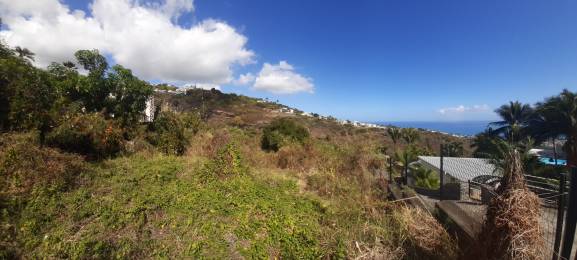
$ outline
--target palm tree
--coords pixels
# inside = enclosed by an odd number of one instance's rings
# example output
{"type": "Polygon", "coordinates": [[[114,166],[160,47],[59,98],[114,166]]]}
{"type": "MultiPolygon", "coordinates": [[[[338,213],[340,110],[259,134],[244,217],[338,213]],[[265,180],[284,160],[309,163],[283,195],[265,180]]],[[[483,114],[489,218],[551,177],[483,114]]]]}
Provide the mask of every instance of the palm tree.
{"type": "Polygon", "coordinates": [[[476,135],[473,139],[471,145],[472,148],[475,148],[475,151],[473,152],[473,156],[479,158],[489,158],[497,152],[494,145],[494,139],[496,139],[493,134],[492,130],[488,129],[483,132],[476,135]]]}
{"type": "Polygon", "coordinates": [[[440,185],[440,182],[434,171],[428,168],[418,165],[414,167],[411,167],[411,172],[413,177],[415,181],[416,186],[428,189],[438,189],[440,185]]]}
{"type": "Polygon", "coordinates": [[[537,116],[535,120],[532,120],[529,126],[530,133],[539,141],[549,138],[556,138],[560,136],[566,136],[566,141],[563,147],[567,155],[568,166],[577,166],[577,94],[566,89],[559,95],[548,98],[543,102],[536,105],[537,116]]]}
{"type": "Polygon", "coordinates": [[[516,142],[520,140],[521,131],[526,127],[528,123],[531,119],[534,114],[533,108],[528,104],[523,104],[518,101],[512,101],[508,104],[504,105],[494,111],[501,117],[502,121],[493,122],[488,125],[496,127],[493,131],[494,135],[498,135],[503,137],[510,142],[516,142]]]}
{"type": "Polygon", "coordinates": [[[463,156],[464,151],[463,144],[462,142],[454,141],[453,142],[449,142],[444,145],[443,148],[445,150],[441,151],[444,153],[444,156],[451,157],[459,157],[463,156]]]}
{"type": "Polygon", "coordinates": [[[396,151],[396,146],[398,142],[398,141],[401,137],[401,132],[399,128],[395,127],[388,127],[387,130],[387,132],[393,143],[393,147],[395,153],[396,151]]]}
{"type": "Polygon", "coordinates": [[[418,152],[415,148],[414,146],[408,146],[401,152],[397,152],[394,154],[395,158],[396,163],[397,161],[397,166],[402,169],[403,173],[400,175],[404,175],[404,180],[406,185],[406,179],[409,167],[410,164],[415,161],[418,160],[418,152]]]}
{"type": "Polygon", "coordinates": [[[533,148],[534,142],[532,138],[529,137],[515,143],[511,143],[499,138],[493,138],[488,141],[491,151],[488,158],[495,167],[495,170],[505,172],[512,162],[512,154],[514,153],[518,162],[523,168],[525,174],[532,174],[535,166],[538,162],[537,157],[534,155],[529,153],[530,149],[533,148]]]}
{"type": "Polygon", "coordinates": [[[418,131],[416,129],[412,128],[405,128],[403,129],[402,130],[402,137],[408,145],[413,145],[416,141],[420,139],[420,135],[418,131]]]}
{"type": "Polygon", "coordinates": [[[26,48],[22,48],[18,46],[16,48],[15,46],[15,51],[18,55],[20,58],[25,59],[30,59],[28,60],[34,61],[34,53],[30,51],[30,50],[26,48]]]}

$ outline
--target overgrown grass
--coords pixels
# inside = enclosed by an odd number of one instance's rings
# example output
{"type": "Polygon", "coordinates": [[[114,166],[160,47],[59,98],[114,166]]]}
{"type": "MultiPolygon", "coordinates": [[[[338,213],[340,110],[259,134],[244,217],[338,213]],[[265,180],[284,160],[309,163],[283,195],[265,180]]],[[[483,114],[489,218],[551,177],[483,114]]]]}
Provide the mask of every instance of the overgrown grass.
{"type": "MultiPolygon", "coordinates": [[[[257,131],[233,127],[217,129],[205,128],[191,139],[191,145],[184,156],[174,156],[151,150],[137,152],[113,159],[95,162],[80,172],[61,167],[71,181],[64,188],[54,189],[49,185],[37,185],[18,201],[18,207],[3,209],[2,220],[4,239],[0,240],[0,253],[7,257],[99,259],[120,258],[274,258],[295,259],[375,257],[400,257],[403,253],[398,237],[403,231],[392,222],[391,214],[387,213],[386,183],[372,172],[380,163],[375,147],[351,143],[338,143],[325,139],[314,139],[304,145],[288,145],[275,154],[258,149],[261,137],[257,131]]],[[[28,167],[42,169],[39,164],[28,167]]]]}
{"type": "Polygon", "coordinates": [[[184,257],[227,258],[237,256],[256,258],[268,258],[272,256],[292,259],[346,256],[343,243],[324,236],[322,225],[331,218],[330,210],[320,199],[301,194],[294,179],[269,177],[264,179],[247,174],[216,181],[204,181],[199,173],[204,163],[202,159],[197,160],[158,155],[149,158],[141,155],[110,160],[94,168],[88,184],[72,191],[46,196],[38,196],[39,200],[31,200],[22,211],[23,221],[19,223],[17,239],[21,246],[23,256],[35,258],[65,258],[184,257]],[[37,212],[42,212],[46,217],[39,216],[37,212]],[[31,228],[31,222],[35,222],[35,228],[31,228]]]}

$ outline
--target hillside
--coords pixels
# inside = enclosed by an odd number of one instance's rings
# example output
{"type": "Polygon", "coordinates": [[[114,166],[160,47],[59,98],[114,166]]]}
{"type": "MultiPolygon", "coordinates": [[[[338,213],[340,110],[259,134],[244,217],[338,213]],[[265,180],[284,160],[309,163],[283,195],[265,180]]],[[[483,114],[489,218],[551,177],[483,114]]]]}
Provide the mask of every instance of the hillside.
{"type": "MultiPolygon", "coordinates": [[[[386,147],[390,154],[394,145],[391,139],[386,133],[386,129],[382,128],[353,126],[352,124],[343,124],[332,117],[323,117],[307,115],[297,108],[292,108],[285,105],[240,95],[223,93],[217,90],[191,89],[183,93],[176,94],[156,92],[155,96],[159,104],[167,105],[172,110],[183,112],[189,111],[204,112],[208,120],[208,124],[213,127],[234,126],[249,129],[257,130],[269,123],[276,118],[289,117],[307,126],[313,138],[331,140],[338,143],[365,143],[371,147],[386,147]]],[[[465,157],[471,155],[473,150],[470,146],[471,138],[459,137],[442,133],[428,131],[423,129],[417,129],[420,137],[416,143],[430,154],[437,155],[441,143],[449,143],[453,142],[462,143],[465,157]]],[[[399,148],[404,149],[406,145],[399,143],[399,148]]]]}
{"type": "MultiPolygon", "coordinates": [[[[410,233],[404,229],[395,206],[387,203],[386,182],[379,173],[385,169],[385,158],[380,147],[392,145],[383,129],[355,127],[331,120],[280,112],[281,105],[260,101],[256,99],[213,91],[193,90],[183,95],[156,93],[156,98],[165,110],[174,110],[187,123],[184,128],[185,149],[181,156],[167,155],[177,145],[169,134],[176,129],[159,127],[171,121],[170,112],[165,112],[149,126],[142,125],[129,135],[135,136],[123,146],[121,153],[101,159],[91,156],[84,157],[63,150],[73,148],[55,142],[52,149],[39,147],[36,134],[4,133],[0,139],[0,170],[3,174],[0,201],[3,209],[0,245],[0,256],[7,258],[202,258],[351,258],[362,256],[391,258],[440,254],[422,249],[406,240],[410,233]],[[277,152],[264,150],[262,146],[263,131],[279,118],[289,118],[296,128],[303,126],[310,135],[300,142],[285,141],[277,152]],[[195,121],[193,112],[201,112],[203,120],[195,121]]],[[[422,132],[419,144],[424,151],[437,145],[442,138],[455,138],[422,132]]],[[[95,117],[80,116],[75,122],[100,122],[95,117]]],[[[48,140],[59,138],[61,129],[50,132],[48,140]]],[[[107,151],[96,146],[92,152],[107,151]]]]}

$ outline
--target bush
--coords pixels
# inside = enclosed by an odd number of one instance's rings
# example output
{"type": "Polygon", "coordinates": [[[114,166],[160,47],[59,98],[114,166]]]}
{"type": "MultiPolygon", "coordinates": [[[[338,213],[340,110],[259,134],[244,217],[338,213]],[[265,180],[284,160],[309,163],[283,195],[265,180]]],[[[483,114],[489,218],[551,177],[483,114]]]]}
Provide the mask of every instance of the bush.
{"type": "Polygon", "coordinates": [[[179,117],[185,130],[190,133],[194,135],[195,134],[201,129],[203,123],[201,119],[199,114],[195,112],[184,112],[186,113],[181,113],[179,117]]]}
{"type": "Polygon", "coordinates": [[[62,153],[54,149],[48,148],[42,149],[38,146],[38,142],[28,134],[23,134],[13,135],[5,134],[0,137],[0,173],[1,179],[0,189],[3,195],[9,194],[13,196],[29,192],[37,185],[56,188],[60,189],[70,184],[71,178],[78,174],[84,168],[83,159],[74,155],[62,153]]]}
{"type": "Polygon", "coordinates": [[[270,151],[278,151],[280,148],[288,143],[294,142],[303,144],[309,137],[309,131],[303,126],[288,118],[281,118],[273,121],[268,126],[264,128],[262,137],[261,142],[261,146],[263,150],[270,151]]]}
{"type": "Polygon", "coordinates": [[[277,166],[282,169],[291,169],[295,170],[306,171],[312,168],[315,163],[315,158],[317,155],[315,151],[312,146],[307,145],[303,146],[299,145],[287,145],[279,149],[276,155],[277,159],[277,166]]]}
{"type": "Polygon", "coordinates": [[[73,152],[97,158],[105,158],[115,156],[123,150],[124,144],[123,131],[111,120],[106,120],[100,113],[92,113],[88,114],[80,114],[76,115],[69,120],[65,121],[48,134],[46,142],[48,146],[56,147],[68,152],[73,152]]]}
{"type": "Polygon", "coordinates": [[[173,112],[161,112],[150,126],[151,133],[148,136],[148,141],[155,146],[162,152],[169,155],[181,155],[185,153],[188,145],[188,141],[185,135],[185,128],[181,119],[173,112]]]}
{"type": "Polygon", "coordinates": [[[219,177],[236,176],[243,175],[248,172],[248,167],[246,166],[237,146],[235,143],[228,143],[220,148],[217,152],[215,156],[206,164],[204,174],[208,176],[205,177],[217,176],[219,177]]]}
{"type": "Polygon", "coordinates": [[[31,134],[3,134],[0,138],[0,259],[20,259],[19,254],[27,251],[20,248],[24,244],[32,249],[36,244],[30,240],[21,241],[21,237],[38,238],[46,224],[55,215],[52,210],[46,209],[59,202],[55,197],[59,192],[69,190],[75,182],[75,178],[80,175],[85,168],[84,160],[77,155],[65,154],[51,148],[40,148],[37,140],[33,139],[31,134]]]}
{"type": "Polygon", "coordinates": [[[420,166],[416,166],[411,168],[411,171],[415,180],[415,185],[422,188],[429,189],[437,189],[440,187],[440,183],[439,179],[433,170],[420,166]]]}

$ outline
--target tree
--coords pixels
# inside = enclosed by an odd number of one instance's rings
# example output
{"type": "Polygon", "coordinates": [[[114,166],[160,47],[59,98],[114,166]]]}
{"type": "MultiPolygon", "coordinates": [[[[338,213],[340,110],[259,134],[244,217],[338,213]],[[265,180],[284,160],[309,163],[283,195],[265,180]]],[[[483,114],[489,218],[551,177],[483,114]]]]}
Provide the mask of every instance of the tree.
{"type": "Polygon", "coordinates": [[[567,155],[568,162],[568,166],[577,166],[577,94],[566,89],[559,95],[548,98],[543,102],[536,105],[537,116],[535,120],[532,120],[529,126],[529,132],[539,141],[549,138],[556,138],[559,136],[566,136],[566,141],[563,147],[567,155]]]}
{"type": "Polygon", "coordinates": [[[387,130],[387,132],[393,143],[393,148],[396,153],[396,146],[399,140],[400,138],[401,140],[401,132],[399,128],[395,127],[388,127],[387,130]]]}
{"type": "Polygon", "coordinates": [[[182,122],[174,112],[160,112],[154,119],[153,123],[149,125],[151,131],[147,139],[152,144],[156,146],[161,151],[166,154],[173,155],[182,155],[184,154],[189,143],[185,133],[185,129],[182,122]]]}
{"type": "Polygon", "coordinates": [[[103,109],[108,106],[107,99],[110,93],[109,85],[106,81],[105,74],[108,68],[108,64],[105,57],[99,54],[98,50],[80,50],[75,53],[75,56],[79,64],[82,65],[84,69],[88,71],[88,76],[79,78],[79,90],[82,102],[85,106],[86,110],[93,112],[99,112],[103,109]]]}
{"type": "Polygon", "coordinates": [[[261,146],[263,150],[272,151],[278,151],[281,147],[287,143],[294,142],[302,144],[309,138],[309,133],[308,129],[292,120],[288,118],[280,118],[271,122],[268,126],[263,129],[263,133],[261,141],[261,146]]]}
{"type": "Polygon", "coordinates": [[[401,152],[396,152],[395,155],[395,161],[397,162],[397,166],[401,168],[402,168],[403,172],[406,172],[403,174],[407,174],[409,167],[410,164],[415,161],[418,160],[418,156],[419,152],[413,145],[407,147],[401,152]]]}
{"type": "Polygon", "coordinates": [[[502,120],[500,121],[490,123],[490,127],[491,126],[497,127],[493,131],[494,134],[501,137],[510,142],[516,142],[522,139],[522,132],[529,122],[534,115],[534,111],[532,107],[528,104],[523,104],[518,101],[511,101],[508,105],[503,105],[499,108],[494,111],[500,116],[502,120]]]}
{"type": "Polygon", "coordinates": [[[55,93],[54,88],[49,79],[49,74],[32,66],[29,62],[21,57],[28,55],[26,50],[18,47],[17,50],[23,56],[18,56],[16,52],[1,44],[0,59],[0,130],[39,130],[40,134],[40,140],[43,141],[45,133],[49,130],[52,120],[50,111],[55,99],[55,93]]]}
{"type": "Polygon", "coordinates": [[[112,94],[111,109],[110,109],[114,116],[120,119],[123,126],[129,126],[137,122],[141,118],[142,114],[146,107],[146,100],[153,94],[153,90],[150,85],[134,76],[130,70],[125,68],[120,65],[115,65],[109,75],[108,82],[112,94]]]}
{"type": "Polygon", "coordinates": [[[420,139],[420,135],[418,131],[414,128],[403,128],[401,132],[402,137],[405,142],[409,145],[413,145],[414,143],[420,139]]]}
{"type": "Polygon", "coordinates": [[[443,147],[443,152],[444,156],[451,157],[459,157],[463,156],[464,151],[462,142],[455,141],[447,143],[443,147]]]}
{"type": "Polygon", "coordinates": [[[77,101],[81,99],[81,96],[78,87],[80,75],[73,64],[73,62],[71,66],[70,62],[61,63],[51,63],[48,67],[48,72],[52,75],[53,84],[61,99],[62,98],[61,102],[65,105],[71,102],[77,101]]]}
{"type": "Polygon", "coordinates": [[[474,158],[475,157],[482,158],[489,158],[493,154],[496,152],[493,144],[495,137],[492,131],[490,129],[478,134],[474,137],[471,146],[476,149],[473,153],[474,158]]]}
{"type": "Polygon", "coordinates": [[[428,189],[438,189],[440,186],[440,182],[438,177],[436,176],[434,171],[428,168],[418,165],[414,167],[411,167],[411,172],[415,180],[415,184],[416,186],[428,189]]]}
{"type": "Polygon", "coordinates": [[[34,61],[34,53],[32,52],[28,49],[17,46],[15,49],[14,49],[20,59],[27,60],[34,61]]]}
{"type": "Polygon", "coordinates": [[[527,174],[532,174],[534,169],[538,162],[537,157],[534,155],[529,153],[530,149],[534,147],[534,141],[530,138],[526,138],[520,141],[515,143],[511,143],[507,141],[500,138],[492,138],[489,143],[491,152],[487,157],[498,170],[502,170],[509,166],[510,161],[508,156],[510,156],[513,150],[518,154],[518,158],[521,163],[527,174]]]}

